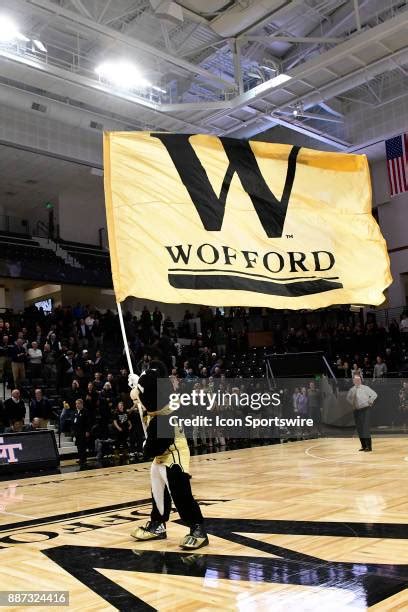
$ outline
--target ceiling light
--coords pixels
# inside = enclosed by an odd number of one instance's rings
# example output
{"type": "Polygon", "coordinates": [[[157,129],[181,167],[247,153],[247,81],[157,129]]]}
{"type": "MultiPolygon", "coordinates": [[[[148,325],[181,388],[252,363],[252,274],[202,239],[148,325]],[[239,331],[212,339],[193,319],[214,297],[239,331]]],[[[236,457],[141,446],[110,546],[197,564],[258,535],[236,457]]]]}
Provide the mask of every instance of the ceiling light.
{"type": "Polygon", "coordinates": [[[157,86],[152,86],[152,89],[159,92],[164,94],[167,93],[166,90],[161,88],[157,86]]]}
{"type": "Polygon", "coordinates": [[[46,53],[47,51],[47,50],[44,44],[39,40],[33,39],[33,41],[32,41],[34,45],[38,50],[43,52],[46,53]]]}
{"type": "Polygon", "coordinates": [[[94,70],[98,75],[100,79],[106,80],[121,88],[131,89],[143,87],[150,87],[151,85],[141,74],[137,68],[132,63],[124,61],[114,62],[107,61],[101,64],[94,70]]]}
{"type": "Polygon", "coordinates": [[[7,17],[2,16],[0,19],[0,42],[11,42],[19,37],[19,33],[17,27],[14,22],[7,17]]]}
{"type": "Polygon", "coordinates": [[[282,73],[281,73],[268,81],[268,84],[273,87],[276,87],[292,79],[292,77],[286,74],[282,73]]]}

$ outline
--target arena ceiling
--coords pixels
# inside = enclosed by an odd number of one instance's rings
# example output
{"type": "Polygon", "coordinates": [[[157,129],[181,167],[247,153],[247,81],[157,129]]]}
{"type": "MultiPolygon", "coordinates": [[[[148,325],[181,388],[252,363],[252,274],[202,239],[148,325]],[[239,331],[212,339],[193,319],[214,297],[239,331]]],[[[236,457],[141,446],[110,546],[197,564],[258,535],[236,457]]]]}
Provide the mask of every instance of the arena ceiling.
{"type": "Polygon", "coordinates": [[[12,18],[27,40],[0,44],[0,100],[3,116],[9,108],[23,111],[30,126],[43,114],[54,121],[93,133],[111,129],[131,130],[150,129],[180,132],[205,132],[234,137],[251,137],[268,131],[268,140],[279,140],[274,135],[297,138],[318,148],[349,151],[357,150],[378,151],[376,144],[394,130],[405,129],[408,95],[408,0],[185,0],[178,2],[166,0],[3,0],[0,4],[0,14],[12,18]],[[101,62],[124,60],[137,66],[151,86],[129,89],[101,80],[94,71],[101,62]],[[392,128],[374,119],[380,115],[393,120],[392,128]],[[46,51],[34,46],[32,40],[40,40],[46,51]]]}

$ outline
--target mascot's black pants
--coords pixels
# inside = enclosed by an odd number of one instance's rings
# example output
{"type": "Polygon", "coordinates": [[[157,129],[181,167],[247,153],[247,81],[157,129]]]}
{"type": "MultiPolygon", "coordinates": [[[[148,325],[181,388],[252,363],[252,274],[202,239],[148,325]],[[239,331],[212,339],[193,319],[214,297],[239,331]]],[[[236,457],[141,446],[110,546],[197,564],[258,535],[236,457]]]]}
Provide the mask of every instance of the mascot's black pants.
{"type": "Polygon", "coordinates": [[[172,499],[181,519],[186,525],[191,526],[197,524],[202,524],[204,520],[199,506],[192,494],[190,482],[190,476],[182,470],[180,466],[176,464],[169,468],[163,465],[153,463],[151,467],[152,500],[153,504],[151,515],[151,520],[166,523],[169,519],[171,508],[171,499],[172,499]]]}

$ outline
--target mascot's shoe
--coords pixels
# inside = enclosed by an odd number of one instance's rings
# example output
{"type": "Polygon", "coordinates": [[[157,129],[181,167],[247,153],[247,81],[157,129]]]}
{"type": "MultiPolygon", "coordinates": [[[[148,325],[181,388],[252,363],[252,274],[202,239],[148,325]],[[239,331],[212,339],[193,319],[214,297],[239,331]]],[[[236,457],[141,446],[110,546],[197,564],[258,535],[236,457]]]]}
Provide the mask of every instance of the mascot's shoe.
{"type": "Polygon", "coordinates": [[[167,535],[165,526],[163,523],[155,521],[149,521],[145,526],[141,527],[137,527],[130,535],[137,540],[142,541],[157,540],[166,539],[167,535]]]}
{"type": "Polygon", "coordinates": [[[196,524],[191,527],[190,533],[186,535],[180,543],[180,547],[184,550],[195,550],[200,548],[209,544],[209,541],[203,525],[201,524],[196,524]]]}

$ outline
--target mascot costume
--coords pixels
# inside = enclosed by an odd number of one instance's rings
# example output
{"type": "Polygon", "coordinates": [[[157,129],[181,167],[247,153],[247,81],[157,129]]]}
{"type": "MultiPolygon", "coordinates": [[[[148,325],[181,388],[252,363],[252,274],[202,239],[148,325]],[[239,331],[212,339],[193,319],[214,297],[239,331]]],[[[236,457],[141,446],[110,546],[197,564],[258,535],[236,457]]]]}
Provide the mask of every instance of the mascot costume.
{"type": "Polygon", "coordinates": [[[132,401],[139,399],[148,416],[148,422],[144,447],[144,459],[154,458],[151,467],[152,508],[150,521],[144,526],[136,528],[131,534],[136,540],[143,541],[163,539],[167,537],[166,526],[171,510],[172,499],[182,521],[191,529],[179,544],[183,550],[194,550],[209,544],[203,518],[200,508],[191,491],[189,468],[190,454],[186,437],[182,428],[178,426],[169,426],[169,416],[172,412],[169,407],[169,395],[175,391],[168,377],[165,365],[158,361],[152,361],[148,370],[142,373],[138,380],[135,375],[129,377],[129,384],[134,387],[131,392],[132,401]]]}

